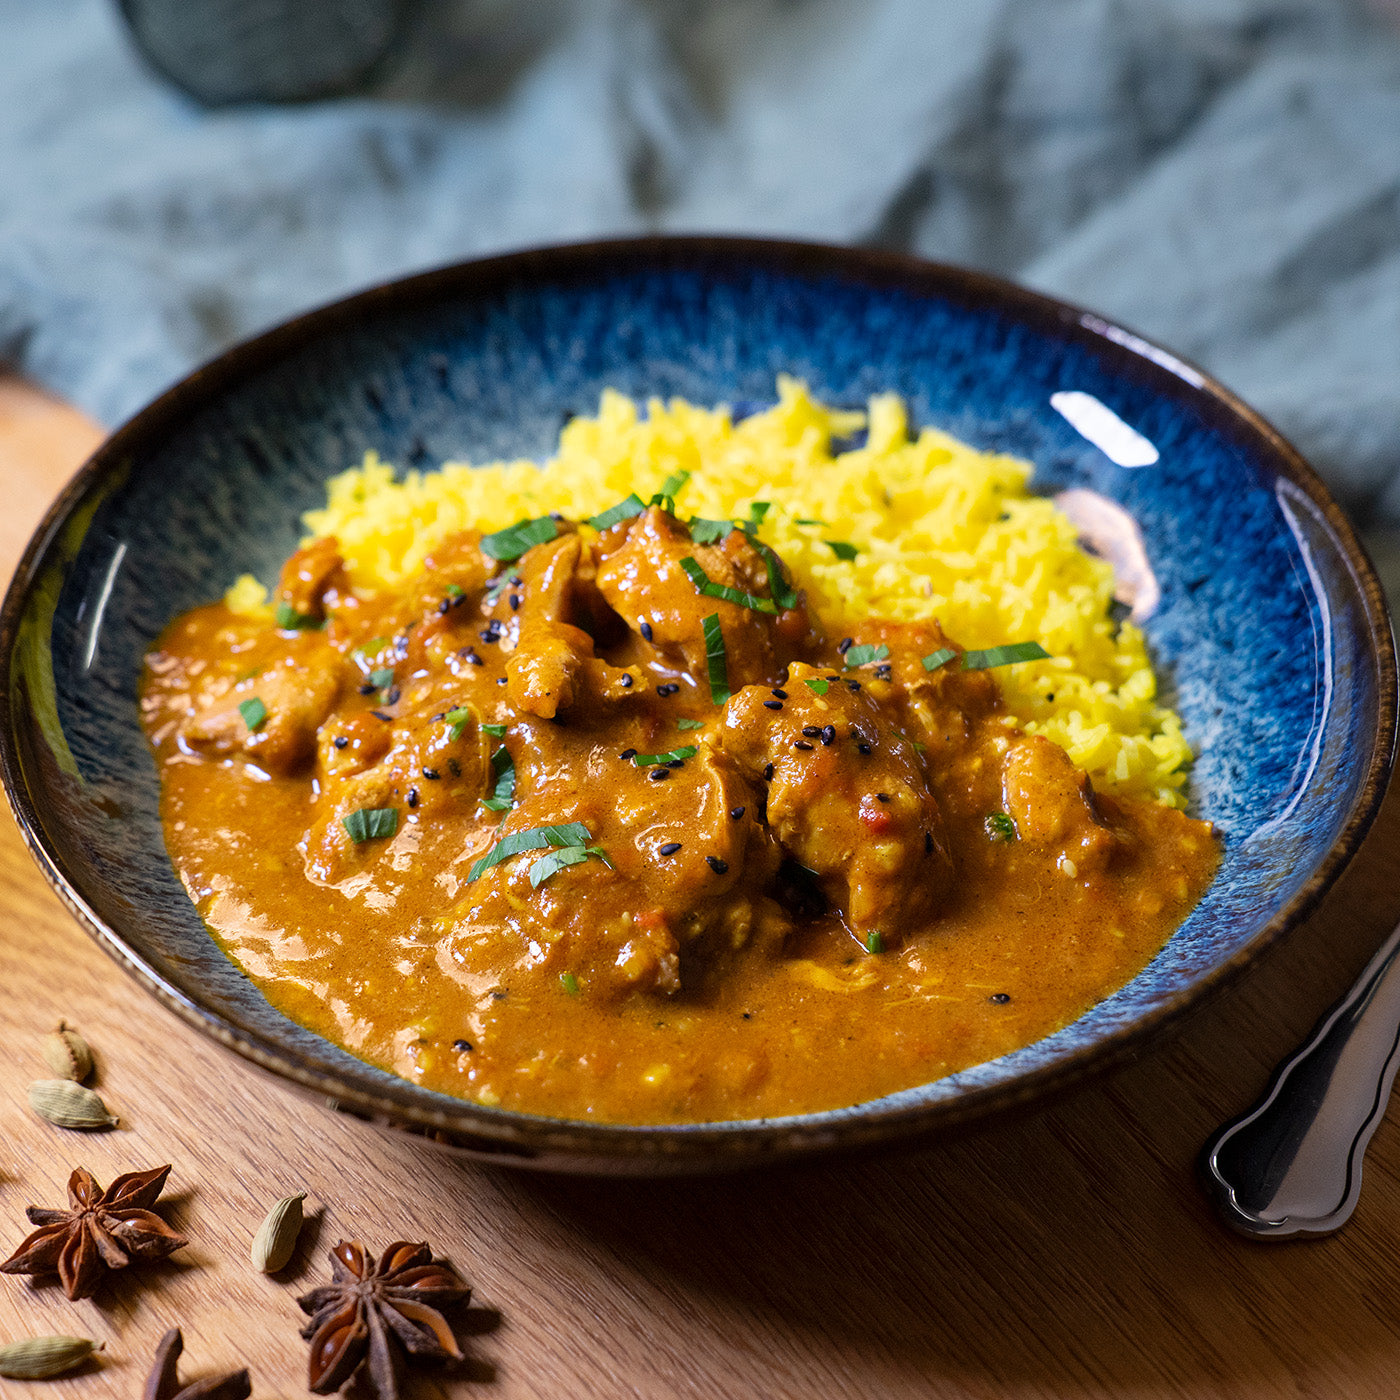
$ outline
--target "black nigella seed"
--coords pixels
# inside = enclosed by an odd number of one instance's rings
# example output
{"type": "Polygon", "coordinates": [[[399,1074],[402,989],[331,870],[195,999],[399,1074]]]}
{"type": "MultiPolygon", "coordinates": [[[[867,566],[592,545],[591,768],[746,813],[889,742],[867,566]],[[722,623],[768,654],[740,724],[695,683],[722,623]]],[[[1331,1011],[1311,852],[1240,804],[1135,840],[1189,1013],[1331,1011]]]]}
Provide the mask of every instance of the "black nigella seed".
{"type": "Polygon", "coordinates": [[[419,794],[417,788],[409,788],[407,795],[407,803],[410,808],[416,808],[419,802],[419,794]]]}
{"type": "Polygon", "coordinates": [[[502,676],[497,678],[496,684],[499,686],[507,685],[507,681],[506,677],[502,676]]]}
{"type": "Polygon", "coordinates": [[[508,599],[509,605],[512,611],[517,611],[521,604],[521,597],[517,594],[511,594],[508,599]]]}
{"type": "Polygon", "coordinates": [[[650,622],[642,621],[639,625],[640,632],[644,639],[649,641],[653,641],[653,630],[650,622]]]}
{"type": "Polygon", "coordinates": [[[934,842],[931,833],[926,831],[924,839],[924,846],[925,854],[932,854],[934,847],[934,842]]]}
{"type": "Polygon", "coordinates": [[[799,740],[794,743],[794,748],[803,751],[813,751],[813,745],[803,740],[799,740]]]}
{"type": "Polygon", "coordinates": [[[451,608],[456,608],[465,605],[468,600],[465,592],[454,596],[451,600],[451,608]]]}
{"type": "Polygon", "coordinates": [[[470,664],[474,666],[481,666],[485,664],[483,658],[473,649],[468,647],[460,653],[467,661],[470,664]]]}
{"type": "Polygon", "coordinates": [[[628,748],[619,755],[620,759],[627,761],[635,757],[638,751],[634,748],[628,748]]]}
{"type": "Polygon", "coordinates": [[[633,684],[633,678],[630,674],[624,673],[619,681],[622,689],[630,689],[633,684]]]}
{"type": "Polygon", "coordinates": [[[824,746],[830,746],[834,741],[836,737],[836,731],[834,725],[827,725],[821,729],[820,734],[821,741],[824,746]]]}
{"type": "Polygon", "coordinates": [[[461,1038],[452,1041],[452,1048],[458,1052],[463,1053],[472,1051],[473,1047],[471,1043],[465,1039],[461,1038]]]}
{"type": "Polygon", "coordinates": [[[736,821],[742,818],[747,808],[741,805],[730,809],[729,816],[736,821]]]}
{"type": "Polygon", "coordinates": [[[658,696],[666,697],[678,693],[680,689],[679,683],[665,683],[656,687],[658,696]]]}
{"type": "Polygon", "coordinates": [[[682,848],[682,843],[677,841],[673,841],[662,844],[658,849],[659,854],[663,856],[669,856],[674,854],[682,848]]]}
{"type": "Polygon", "coordinates": [[[438,614],[446,614],[450,609],[452,604],[450,599],[444,598],[439,603],[437,608],[438,614]]]}
{"type": "Polygon", "coordinates": [[[860,681],[850,678],[846,682],[848,689],[853,693],[861,691],[860,681]]]}
{"type": "Polygon", "coordinates": [[[992,994],[988,999],[993,1003],[998,1004],[1006,1004],[1010,1002],[1011,998],[1009,994],[1002,992],[992,994]]]}
{"type": "Polygon", "coordinates": [[[448,767],[453,777],[459,777],[461,774],[461,767],[459,761],[454,757],[448,757],[448,767]]]}
{"type": "Polygon", "coordinates": [[[774,773],[774,765],[770,763],[765,766],[764,775],[766,780],[772,780],[774,773]]]}
{"type": "Polygon", "coordinates": [[[876,799],[882,803],[887,803],[891,800],[887,793],[877,792],[876,795],[876,799]]]}
{"type": "Polygon", "coordinates": [[[332,742],[334,747],[339,750],[344,748],[348,745],[349,741],[347,736],[341,735],[335,737],[332,742]]]}
{"type": "Polygon", "coordinates": [[[771,694],[776,698],[780,700],[785,700],[789,698],[788,694],[785,690],[778,688],[771,689],[771,694]]]}
{"type": "Polygon", "coordinates": [[[393,717],[377,709],[369,711],[373,716],[385,722],[392,722],[393,717]]]}
{"type": "Polygon", "coordinates": [[[871,746],[866,743],[862,742],[857,746],[860,753],[864,755],[869,755],[871,752],[871,746]]]}
{"type": "Polygon", "coordinates": [[[479,631],[479,636],[482,641],[489,644],[497,641],[497,635],[493,628],[486,628],[479,631]]]}
{"type": "Polygon", "coordinates": [[[820,727],[813,725],[808,725],[803,727],[802,732],[803,736],[809,738],[815,738],[819,736],[821,732],[820,727]]]}
{"type": "Polygon", "coordinates": [[[684,759],[673,759],[667,762],[665,766],[672,769],[677,769],[683,766],[684,759]]]}
{"type": "Polygon", "coordinates": [[[362,683],[358,688],[358,693],[363,696],[376,693],[377,688],[369,683],[362,683]]]}
{"type": "Polygon", "coordinates": [[[781,711],[783,708],[783,702],[775,700],[763,702],[765,708],[775,711],[781,711]]]}
{"type": "Polygon", "coordinates": [[[718,857],[712,856],[706,858],[710,867],[718,874],[722,874],[727,873],[729,867],[727,862],[718,857]]]}
{"type": "Polygon", "coordinates": [[[423,777],[428,780],[440,780],[440,774],[438,770],[425,767],[422,770],[423,777]]]}
{"type": "Polygon", "coordinates": [[[523,578],[517,574],[510,576],[509,582],[514,586],[519,587],[523,586],[523,578]]]}
{"type": "Polygon", "coordinates": [[[746,1012],[741,1013],[743,1019],[748,1020],[752,1019],[752,1013],[746,1011],[746,1012]]]}
{"type": "Polygon", "coordinates": [[[398,687],[394,687],[389,690],[384,697],[385,703],[392,706],[398,703],[401,697],[401,693],[398,687]]]}
{"type": "Polygon", "coordinates": [[[853,644],[853,637],[845,637],[838,645],[837,649],[839,654],[844,655],[850,649],[853,644]]]}
{"type": "Polygon", "coordinates": [[[662,781],[668,779],[671,775],[671,770],[664,767],[659,767],[654,769],[650,772],[649,777],[653,781],[662,781]]]}

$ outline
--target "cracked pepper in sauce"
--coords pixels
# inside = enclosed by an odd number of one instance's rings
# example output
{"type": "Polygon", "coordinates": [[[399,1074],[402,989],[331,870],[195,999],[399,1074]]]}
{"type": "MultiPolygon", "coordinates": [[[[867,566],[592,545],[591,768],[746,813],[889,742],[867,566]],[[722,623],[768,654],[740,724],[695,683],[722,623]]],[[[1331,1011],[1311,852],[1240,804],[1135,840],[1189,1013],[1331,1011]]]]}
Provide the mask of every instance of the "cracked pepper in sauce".
{"type": "Polygon", "coordinates": [[[1200,896],[1218,862],[1212,828],[1165,806],[1098,793],[1060,748],[1007,722],[989,655],[965,656],[933,625],[869,621],[846,637],[826,636],[775,554],[740,528],[706,541],[656,504],[590,537],[551,517],[487,536],[465,532],[434,550],[420,573],[397,592],[361,596],[350,587],[333,538],[312,542],[284,566],[271,622],[210,605],[174,621],[149,656],[141,707],[161,771],[166,843],[184,884],[224,949],[284,1013],[362,1057],[436,1090],[532,1113],[639,1123],[732,1119],[828,1109],[887,1094],[1003,1054],[1062,1027],[1142,969],[1200,896]]]}

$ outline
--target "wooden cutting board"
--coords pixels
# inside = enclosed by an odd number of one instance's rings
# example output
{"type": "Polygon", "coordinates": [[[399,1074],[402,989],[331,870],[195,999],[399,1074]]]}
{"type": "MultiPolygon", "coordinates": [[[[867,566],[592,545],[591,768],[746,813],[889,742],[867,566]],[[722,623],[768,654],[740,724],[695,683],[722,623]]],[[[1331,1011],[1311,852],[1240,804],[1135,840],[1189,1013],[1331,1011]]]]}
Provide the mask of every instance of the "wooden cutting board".
{"type": "MultiPolygon", "coordinates": [[[[1400,1138],[1392,1115],[1373,1140],[1361,1206],[1349,1227],[1326,1242],[1262,1245],[1238,1239],[1219,1226],[1196,1184],[1193,1159],[1209,1129],[1257,1095],[1271,1067],[1350,981],[1400,913],[1400,801],[1390,799],[1360,856],[1314,918],[1246,978],[1134,1064],[1030,1116],[993,1123],[930,1151],[724,1179],[646,1183],[547,1178],[480,1167],[319,1108],[201,1039],[157,1005],[86,937],[38,876],[7,814],[0,821],[0,1253],[23,1237],[25,1204],[61,1205],[70,1168],[83,1163],[104,1183],[125,1170],[172,1162],[167,1215],[192,1241],[170,1261],[74,1305],[56,1288],[0,1276],[0,1339],[58,1331],[105,1342],[103,1357],[83,1374],[42,1384],[0,1383],[0,1393],[129,1400],[139,1395],[158,1338],[172,1324],[184,1328],[186,1380],[249,1365],[255,1397],[304,1396],[306,1355],[295,1296],[327,1277],[326,1250],[340,1237],[429,1239],[476,1287],[467,1327],[473,1367],[462,1377],[425,1376],[408,1394],[584,1400],[600,1397],[1076,1397],[1080,1396],[1393,1397],[1400,1388],[1400,1138]],[[122,1121],[119,1130],[90,1137],[50,1127],[29,1113],[24,1088],[44,1071],[38,1041],[63,1016],[94,1044],[100,1090],[122,1121]],[[314,1217],[287,1275],[274,1281],[252,1271],[247,1246],[266,1207],[292,1190],[306,1190],[314,1217]]],[[[31,527],[100,434],[79,415],[12,380],[0,380],[0,575],[8,577],[31,527]]]]}

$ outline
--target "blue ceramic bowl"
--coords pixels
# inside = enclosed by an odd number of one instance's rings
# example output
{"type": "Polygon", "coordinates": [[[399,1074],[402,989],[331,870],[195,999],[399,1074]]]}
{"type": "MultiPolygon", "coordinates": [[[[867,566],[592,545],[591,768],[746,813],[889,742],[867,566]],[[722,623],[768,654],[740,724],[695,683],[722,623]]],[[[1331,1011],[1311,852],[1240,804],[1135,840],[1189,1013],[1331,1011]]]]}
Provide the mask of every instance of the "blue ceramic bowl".
{"type": "Polygon", "coordinates": [[[1313,473],[1275,432],[1218,385],[1169,354],[1098,318],[978,274],[870,252],[725,239],[660,239],[545,250],[467,264],[385,286],[298,319],[220,357],[159,399],[110,438],[55,505],[27,551],[0,615],[0,761],[7,793],[36,859],[74,913],[123,965],[179,1015],[244,1056],[348,1111],[437,1136],[495,1160],[613,1173],[704,1169],[926,1134],[1045,1092],[1111,1060],[1237,973],[1310,908],[1352,854],[1374,813],[1392,762],[1396,703],[1395,653],[1380,589],[1349,525],[1313,473]],[[322,499],[324,479],[374,450],[401,467],[548,453],[567,414],[592,412],[605,385],[635,396],[680,394],[696,402],[770,402],[780,370],[802,376],[823,400],[858,405],[873,391],[894,390],[909,402],[914,420],[1034,461],[1039,491],[1083,487],[1119,504],[1138,522],[1162,595],[1145,628],[1164,682],[1196,749],[1192,803],[1224,836],[1223,867],[1200,905],[1145,972],[1061,1032],[991,1063],[855,1108],[783,1119],[651,1128],[552,1120],[481,1107],[423,1090],[355,1059],[282,1017],[214,945],[174,873],[161,840],[155,772],[134,703],[144,651],[172,616],[216,596],[244,569],[268,578],[297,543],[299,513],[322,499]]]}

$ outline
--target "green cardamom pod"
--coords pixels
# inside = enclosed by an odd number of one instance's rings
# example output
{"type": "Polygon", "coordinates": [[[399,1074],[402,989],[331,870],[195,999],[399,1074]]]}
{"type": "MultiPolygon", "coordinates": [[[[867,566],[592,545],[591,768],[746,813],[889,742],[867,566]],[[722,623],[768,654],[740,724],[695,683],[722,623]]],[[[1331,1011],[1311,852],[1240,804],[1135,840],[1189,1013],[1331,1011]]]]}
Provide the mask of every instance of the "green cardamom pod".
{"type": "Polygon", "coordinates": [[[61,1127],[76,1129],[97,1129],[115,1126],[120,1120],[110,1113],[103,1101],[94,1091],[67,1079],[37,1080],[29,1086],[28,1097],[29,1103],[34,1112],[47,1121],[61,1127]]]}
{"type": "Polygon", "coordinates": [[[23,1379],[44,1379],[58,1375],[79,1365],[98,1349],[91,1340],[83,1338],[54,1335],[22,1339],[0,1347],[0,1377],[23,1379]]]}
{"type": "Polygon", "coordinates": [[[93,1062],[90,1049],[83,1037],[60,1021],[58,1028],[45,1037],[42,1046],[43,1056],[52,1073],[58,1077],[76,1082],[84,1081],[93,1070],[93,1062]]]}
{"type": "Polygon", "coordinates": [[[254,1238],[250,1252],[252,1262],[256,1268],[265,1273],[276,1273],[286,1265],[292,1257],[304,1220],[302,1205],[306,1193],[298,1193],[283,1198],[274,1205],[261,1224],[254,1238]]]}

